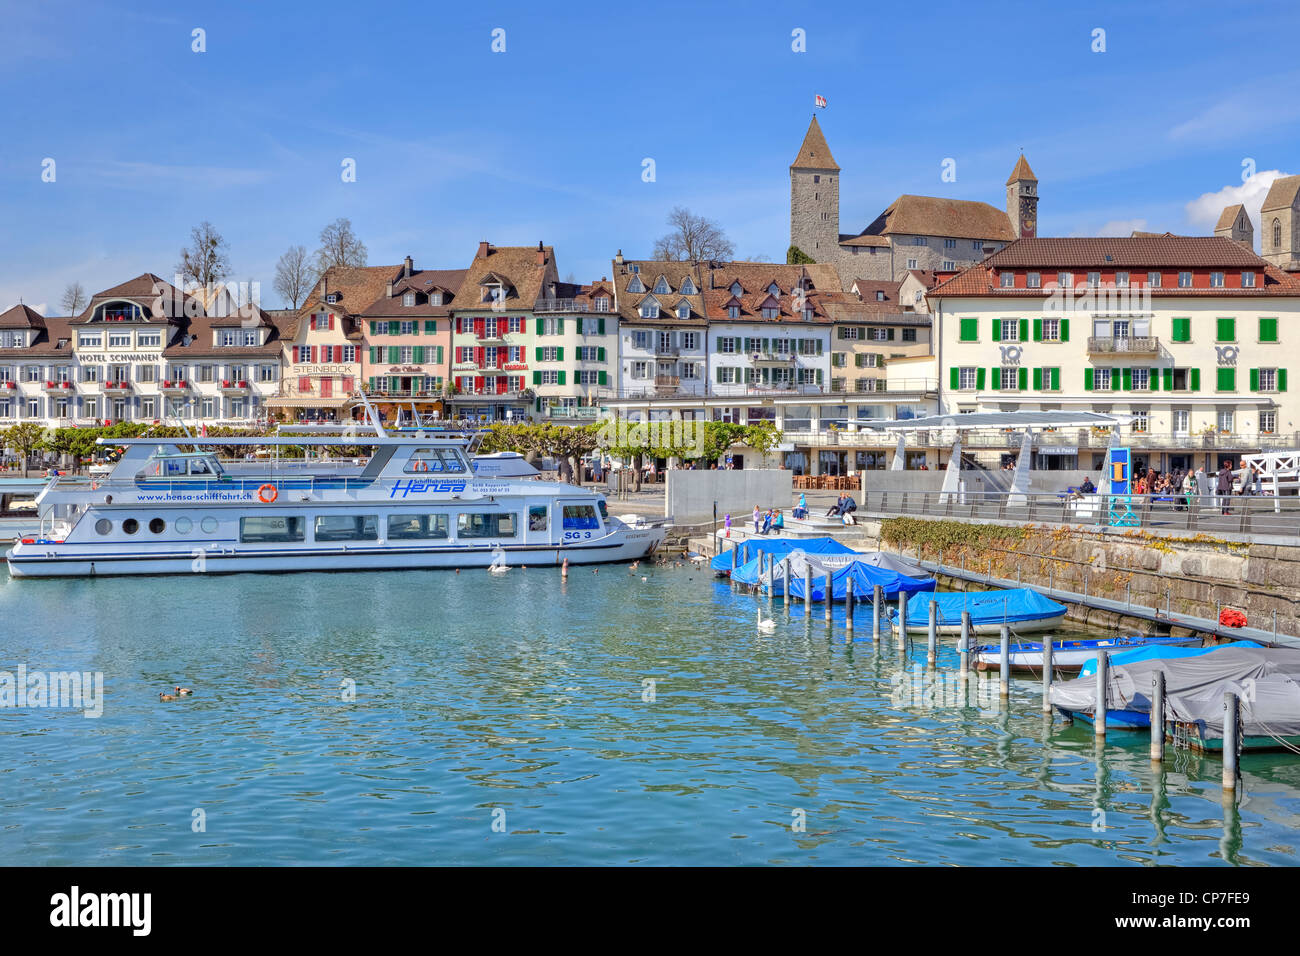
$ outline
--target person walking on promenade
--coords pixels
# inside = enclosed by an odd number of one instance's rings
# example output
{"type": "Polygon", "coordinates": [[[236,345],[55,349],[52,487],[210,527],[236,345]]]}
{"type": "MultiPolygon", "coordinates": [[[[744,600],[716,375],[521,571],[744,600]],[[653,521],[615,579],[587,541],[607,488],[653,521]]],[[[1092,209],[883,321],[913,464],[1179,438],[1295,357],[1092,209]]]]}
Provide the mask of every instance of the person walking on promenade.
{"type": "Polygon", "coordinates": [[[1230,505],[1230,499],[1232,492],[1233,474],[1230,460],[1224,462],[1217,474],[1217,483],[1216,490],[1219,496],[1219,502],[1223,515],[1231,514],[1230,505]]]}

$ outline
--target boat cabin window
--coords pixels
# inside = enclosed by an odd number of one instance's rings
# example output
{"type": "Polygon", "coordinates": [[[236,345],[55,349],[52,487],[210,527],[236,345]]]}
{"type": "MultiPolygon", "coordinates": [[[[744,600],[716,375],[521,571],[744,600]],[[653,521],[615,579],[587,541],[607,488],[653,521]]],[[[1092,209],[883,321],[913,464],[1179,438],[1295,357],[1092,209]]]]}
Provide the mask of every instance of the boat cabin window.
{"type": "Polygon", "coordinates": [[[274,542],[300,542],[305,540],[305,519],[300,516],[262,516],[240,518],[240,542],[249,543],[274,542]]]}
{"type": "Polygon", "coordinates": [[[221,474],[221,469],[214,459],[203,457],[166,457],[155,459],[150,462],[144,473],[146,477],[180,478],[189,475],[212,477],[221,474]]]}
{"type": "Polygon", "coordinates": [[[449,447],[439,448],[418,448],[413,450],[404,467],[404,472],[408,474],[439,473],[458,473],[466,471],[464,463],[457,449],[449,447]]]}
{"type": "Polygon", "coordinates": [[[563,529],[571,530],[599,529],[600,526],[595,507],[591,505],[565,505],[563,509],[563,529]]]}
{"type": "Polygon", "coordinates": [[[528,531],[544,531],[548,530],[549,524],[549,508],[544,505],[540,506],[531,506],[528,513],[529,517],[528,531]]]}
{"type": "Polygon", "coordinates": [[[388,539],[447,539],[449,535],[449,517],[445,514],[412,514],[410,515],[390,515],[388,519],[388,539]]]}
{"type": "Polygon", "coordinates": [[[488,513],[462,513],[458,515],[457,538],[504,538],[515,537],[517,525],[516,515],[509,513],[492,512],[488,513]]]}
{"type": "Polygon", "coordinates": [[[598,502],[599,511],[602,519],[607,520],[608,518],[608,510],[605,498],[601,498],[598,502]]]}
{"type": "Polygon", "coordinates": [[[315,540],[319,542],[344,541],[377,541],[378,518],[374,515],[322,515],[315,518],[315,540]]]}

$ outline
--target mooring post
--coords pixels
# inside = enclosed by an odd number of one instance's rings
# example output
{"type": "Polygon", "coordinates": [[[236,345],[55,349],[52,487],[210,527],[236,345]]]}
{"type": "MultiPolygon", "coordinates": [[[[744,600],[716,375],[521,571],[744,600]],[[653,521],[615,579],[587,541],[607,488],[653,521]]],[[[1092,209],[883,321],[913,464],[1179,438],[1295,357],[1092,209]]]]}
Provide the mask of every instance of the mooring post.
{"type": "Polygon", "coordinates": [[[897,643],[900,648],[905,645],[908,622],[907,621],[907,597],[906,592],[900,590],[897,595],[898,611],[898,620],[899,628],[897,638],[897,643]]]}
{"type": "Polygon", "coordinates": [[[825,601],[825,621],[828,626],[832,623],[832,600],[833,596],[832,583],[832,571],[826,570],[824,577],[825,601]]]}
{"type": "Polygon", "coordinates": [[[846,617],[845,628],[847,633],[845,638],[851,640],[854,625],[853,621],[854,609],[854,584],[852,576],[846,577],[846,617]]]}
{"type": "Polygon", "coordinates": [[[1001,698],[1005,699],[1009,697],[1010,657],[1010,626],[1004,623],[1000,629],[1000,680],[999,689],[1001,698]]]}
{"type": "Polygon", "coordinates": [[[872,640],[879,642],[881,634],[881,619],[883,599],[883,587],[877,584],[873,586],[872,607],[872,640]]]}
{"type": "Polygon", "coordinates": [[[731,550],[731,570],[733,575],[737,567],[737,561],[739,545],[739,541],[734,541],[731,550]]]}
{"type": "Polygon", "coordinates": [[[805,611],[806,615],[811,613],[813,571],[811,563],[805,563],[804,578],[805,591],[804,600],[805,611]]]}
{"type": "Polygon", "coordinates": [[[1166,618],[1170,618],[1171,614],[1171,589],[1166,589],[1166,618]]]}
{"type": "Polygon", "coordinates": [[[1085,575],[1084,590],[1083,595],[1086,599],[1088,597],[1089,585],[1090,572],[1085,571],[1085,575]]]}
{"type": "Polygon", "coordinates": [[[1095,736],[1102,737],[1106,736],[1108,670],[1109,665],[1107,650],[1099,649],[1097,661],[1096,684],[1097,693],[1094,711],[1094,726],[1095,736]]]}
{"type": "Polygon", "coordinates": [[[1237,786],[1238,770],[1238,749],[1240,741],[1239,706],[1239,698],[1235,692],[1229,691],[1224,694],[1224,729],[1222,741],[1223,745],[1223,780],[1222,785],[1225,791],[1235,792],[1237,786]]]}
{"type": "Polygon", "coordinates": [[[960,633],[960,656],[961,660],[960,669],[962,679],[965,680],[969,677],[971,649],[970,645],[971,627],[971,618],[969,610],[963,610],[961,614],[960,633]]]}
{"type": "Polygon", "coordinates": [[[1131,607],[1131,583],[1126,583],[1126,606],[1131,607]]]}
{"type": "Polygon", "coordinates": [[[1276,642],[1277,634],[1277,611],[1275,607],[1272,612],[1273,627],[1272,631],[1275,643],[1276,642]]]}
{"type": "Polygon", "coordinates": [[[785,614],[789,616],[792,596],[790,584],[791,580],[790,575],[791,570],[789,557],[788,556],[782,560],[782,571],[783,601],[785,614]]]}
{"type": "Polygon", "coordinates": [[[928,608],[927,653],[927,664],[932,666],[936,663],[937,655],[937,621],[938,605],[935,599],[931,598],[928,608]]]}
{"type": "Polygon", "coordinates": [[[1158,669],[1153,676],[1153,684],[1150,713],[1150,757],[1153,762],[1159,763],[1163,761],[1165,738],[1165,673],[1158,669]]]}
{"type": "Polygon", "coordinates": [[[1050,717],[1052,710],[1050,699],[1050,692],[1052,680],[1052,662],[1054,646],[1050,634],[1045,634],[1043,641],[1043,687],[1042,712],[1050,717]]]}
{"type": "Polygon", "coordinates": [[[1054,565],[1049,567],[1049,591],[1054,591],[1054,565]]]}
{"type": "Polygon", "coordinates": [[[770,606],[774,598],[775,582],[774,574],[775,570],[775,555],[770,553],[767,556],[767,578],[768,582],[767,597],[770,606]]]}

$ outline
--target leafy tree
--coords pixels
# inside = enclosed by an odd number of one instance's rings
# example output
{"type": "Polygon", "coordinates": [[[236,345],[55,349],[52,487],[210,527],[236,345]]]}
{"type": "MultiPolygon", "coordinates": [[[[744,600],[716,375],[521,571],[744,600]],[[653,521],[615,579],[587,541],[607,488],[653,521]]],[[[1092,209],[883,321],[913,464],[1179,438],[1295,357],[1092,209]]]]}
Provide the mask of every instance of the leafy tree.
{"type": "Polygon", "coordinates": [[[316,275],[321,275],[334,266],[352,267],[365,266],[367,261],[367,249],[354,232],[349,218],[340,217],[323,228],[320,234],[320,246],[314,254],[316,275]]]}
{"type": "Polygon", "coordinates": [[[20,422],[0,432],[4,447],[12,448],[22,460],[24,470],[29,466],[32,455],[37,451],[47,447],[47,429],[37,422],[20,422]]]}
{"type": "Polygon", "coordinates": [[[786,262],[793,265],[798,264],[811,264],[816,263],[814,259],[806,254],[798,247],[792,244],[788,247],[786,262]]]}
{"type": "Polygon", "coordinates": [[[175,269],[186,285],[196,284],[205,289],[209,288],[231,274],[228,244],[211,223],[206,220],[192,229],[190,245],[182,248],[180,260],[175,269]]]}
{"type": "Polygon", "coordinates": [[[659,260],[703,261],[708,260],[728,260],[734,257],[734,247],[719,225],[701,216],[694,215],[685,207],[674,207],[667,220],[672,231],[657,240],[654,247],[653,258],[659,260]]]}
{"type": "Polygon", "coordinates": [[[307,251],[303,245],[297,245],[289,248],[280,258],[277,265],[274,282],[274,289],[291,308],[297,309],[310,290],[315,281],[307,251]]]}

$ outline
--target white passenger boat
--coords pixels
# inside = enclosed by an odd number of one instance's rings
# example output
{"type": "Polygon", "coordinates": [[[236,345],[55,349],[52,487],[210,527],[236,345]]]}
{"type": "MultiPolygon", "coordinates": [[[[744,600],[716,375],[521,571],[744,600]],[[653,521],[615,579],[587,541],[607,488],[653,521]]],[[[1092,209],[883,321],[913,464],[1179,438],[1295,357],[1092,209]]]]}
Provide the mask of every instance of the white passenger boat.
{"type": "Polygon", "coordinates": [[[506,567],[631,561],[651,554],[665,539],[667,518],[630,524],[608,514],[604,496],[586,488],[521,477],[494,477],[473,471],[465,437],[388,436],[378,427],[374,438],[352,434],[269,438],[112,439],[126,451],[107,478],[56,478],[37,496],[38,518],[6,555],[11,576],[22,577],[269,571],[506,567]],[[369,461],[325,463],[280,458],[258,460],[253,449],[282,450],[283,446],[371,447],[369,461]],[[222,460],[217,449],[245,450],[244,460],[222,460]]]}

